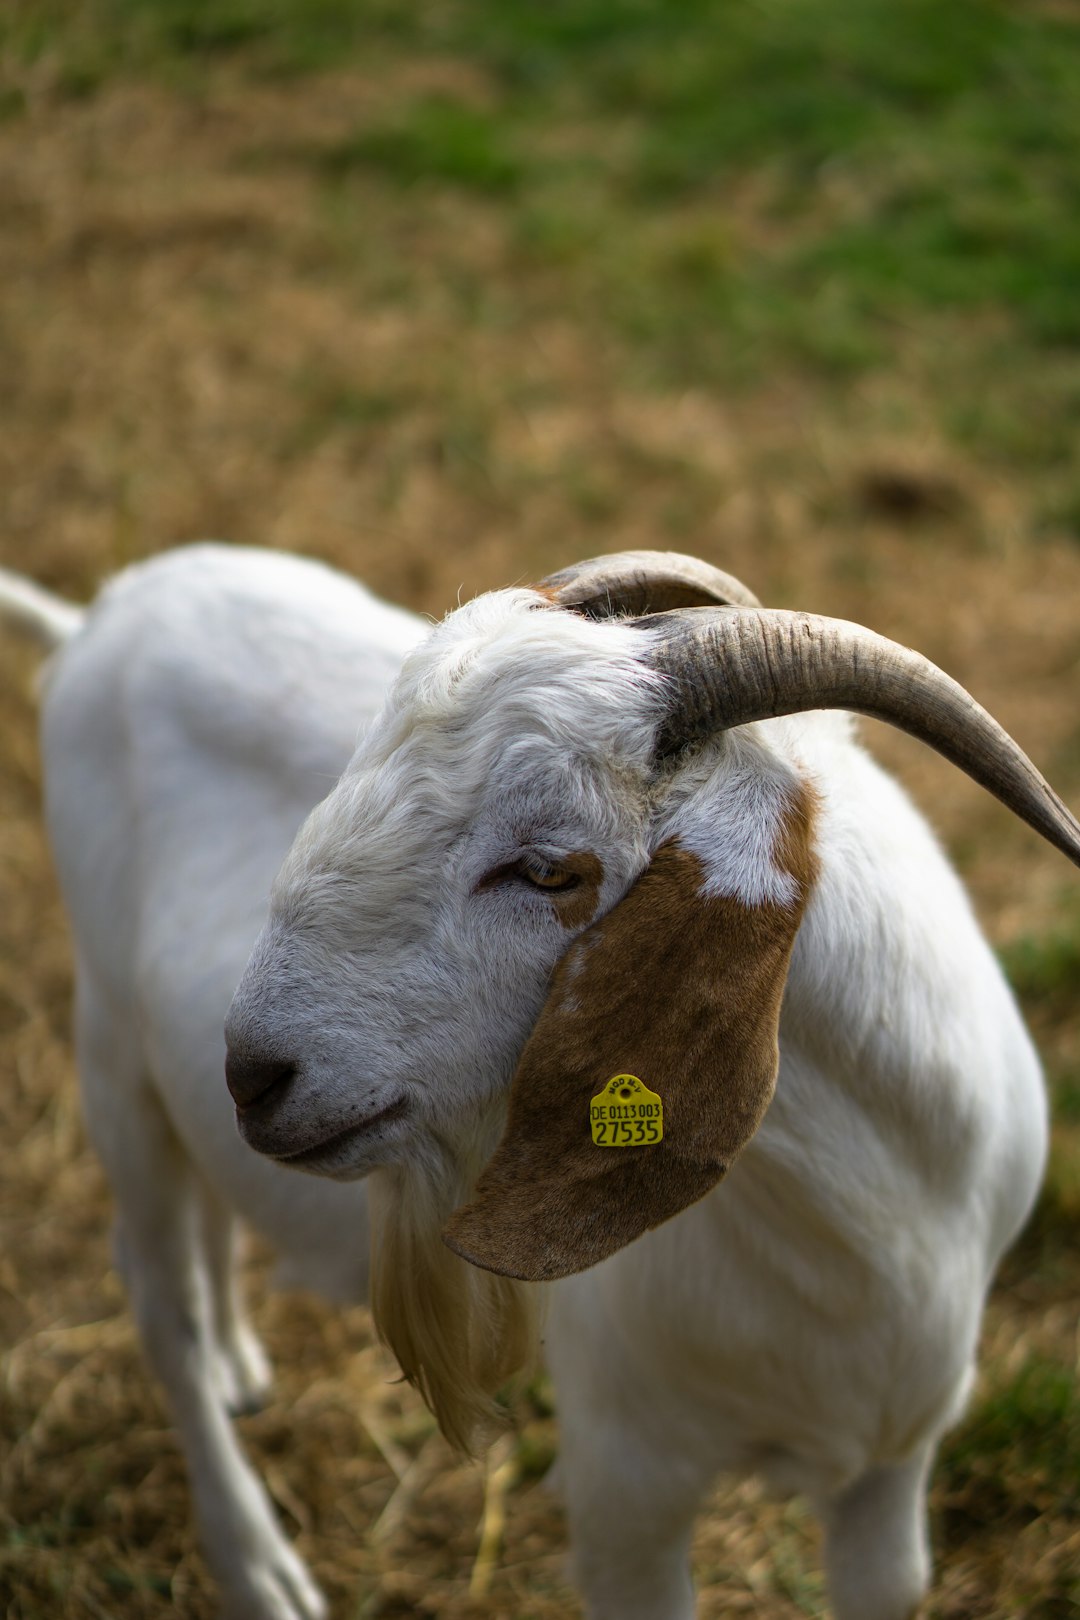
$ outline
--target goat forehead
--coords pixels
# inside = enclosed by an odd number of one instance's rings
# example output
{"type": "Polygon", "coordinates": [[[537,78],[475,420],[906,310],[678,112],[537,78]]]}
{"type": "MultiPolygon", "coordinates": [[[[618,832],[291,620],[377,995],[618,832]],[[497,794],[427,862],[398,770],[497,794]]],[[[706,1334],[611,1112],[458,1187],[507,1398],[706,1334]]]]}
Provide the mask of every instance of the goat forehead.
{"type": "Polygon", "coordinates": [[[483,818],[509,813],[526,836],[534,819],[537,831],[556,834],[560,825],[600,826],[598,782],[612,772],[644,770],[651,755],[660,688],[659,678],[640,661],[646,638],[623,624],[591,622],[544,606],[534,592],[509,590],[478,599],[449,617],[408,659],[384,711],[329,797],[313,812],[294,845],[275,888],[275,910],[296,915],[335,900],[334,883],[344,876],[382,900],[404,895],[425,871],[437,887],[447,851],[483,818]]]}
{"type": "Polygon", "coordinates": [[[644,634],[616,621],[597,622],[554,609],[532,590],[491,592],[451,614],[407,660],[390,698],[380,741],[384,752],[401,743],[409,733],[427,730],[432,744],[461,766],[470,747],[492,747],[530,730],[602,755],[648,753],[663,680],[641,661],[647,645],[644,634]]]}
{"type": "Polygon", "coordinates": [[[438,802],[448,792],[462,795],[483,786],[501,755],[531,738],[605,761],[648,762],[661,699],[662,679],[642,661],[647,635],[619,623],[587,621],[576,615],[551,609],[532,591],[491,592],[451,614],[407,659],[381,716],[343,774],[337,800],[365,823],[404,793],[416,801],[438,802]]]}

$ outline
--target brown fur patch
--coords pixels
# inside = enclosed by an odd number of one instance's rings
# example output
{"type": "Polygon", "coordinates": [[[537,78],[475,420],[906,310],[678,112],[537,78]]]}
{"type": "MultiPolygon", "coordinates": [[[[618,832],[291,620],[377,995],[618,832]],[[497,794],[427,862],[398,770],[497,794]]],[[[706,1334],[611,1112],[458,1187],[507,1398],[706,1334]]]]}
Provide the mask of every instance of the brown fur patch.
{"type": "Polygon", "coordinates": [[[814,826],[819,803],[819,794],[814,785],[803,779],[788,806],[775,843],[774,860],[777,867],[794,878],[798,887],[803,910],[818,876],[819,864],[814,842],[814,826]]]}
{"type": "Polygon", "coordinates": [[[603,864],[598,856],[590,852],[580,852],[572,855],[562,864],[580,878],[578,886],[563,893],[554,893],[550,896],[555,903],[560,922],[568,929],[581,927],[591,921],[599,903],[599,894],[604,874],[603,864]]]}
{"type": "Polygon", "coordinates": [[[807,791],[793,804],[777,844],[777,857],[799,885],[799,898],[790,906],[768,903],[750,907],[731,897],[705,897],[701,862],[675,839],[663,846],[620,904],[584,935],[558,967],[549,996],[512,1081],[507,1129],[468,1206],[454,1213],[443,1234],[449,1246],[473,1264],[533,1282],[568,1275],[594,1264],[699,1199],[716,1184],[755,1132],[773,1095],[778,1065],[777,1025],[791,951],[814,877],[812,797],[807,791]],[[657,1146],[599,1149],[591,1140],[588,1105],[610,1076],[630,1071],[662,1097],[665,1139],[657,1146]]]}

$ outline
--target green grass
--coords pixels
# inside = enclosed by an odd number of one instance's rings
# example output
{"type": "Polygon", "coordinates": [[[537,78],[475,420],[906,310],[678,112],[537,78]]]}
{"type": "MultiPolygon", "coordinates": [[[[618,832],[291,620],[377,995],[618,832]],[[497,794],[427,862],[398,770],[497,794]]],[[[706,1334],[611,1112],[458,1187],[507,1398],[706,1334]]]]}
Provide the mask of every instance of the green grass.
{"type": "Polygon", "coordinates": [[[325,68],[361,54],[373,28],[392,23],[394,7],[346,0],[85,0],[12,0],[0,19],[0,47],[25,62],[52,57],[58,63],[60,87],[76,94],[85,92],[120,74],[166,72],[183,63],[204,65],[218,57],[247,53],[258,72],[303,72],[325,68]]]}
{"type": "MultiPolygon", "coordinates": [[[[921,309],[994,309],[1008,313],[1029,340],[1073,347],[1080,337],[1080,30],[1064,16],[985,0],[684,0],[677,8],[657,0],[527,0],[512,6],[481,0],[397,7],[381,0],[39,0],[14,6],[0,32],[11,57],[57,59],[62,86],[83,91],[115,74],[244,58],[254,71],[297,72],[370,60],[373,53],[457,55],[487,70],[493,94],[490,110],[419,94],[388,123],[364,128],[325,160],[337,173],[358,163],[380,167],[397,183],[431,180],[499,193],[531,184],[552,221],[574,211],[572,192],[588,169],[600,209],[590,241],[644,233],[644,257],[629,246],[635,280],[649,283],[637,300],[615,286],[623,322],[647,333],[679,307],[687,320],[730,320],[743,332],[771,326],[786,344],[810,308],[849,335],[805,344],[809,356],[861,366],[881,353],[881,323],[921,309]],[[765,250],[721,229],[724,249],[649,251],[649,222],[691,206],[707,211],[691,235],[703,241],[753,178],[776,240],[765,250]],[[579,127],[579,139],[555,151],[547,137],[560,124],[579,127]]],[[[574,229],[553,224],[532,237],[564,251],[574,229]]],[[[608,293],[612,258],[600,247],[597,269],[608,293]]]]}
{"type": "Polygon", "coordinates": [[[312,155],[330,179],[341,179],[356,168],[377,170],[398,184],[411,185],[417,182],[447,183],[492,194],[515,192],[525,170],[521,160],[506,143],[501,120],[446,96],[429,96],[413,102],[393,121],[358,131],[349,139],[329,144],[312,155]]]}
{"type": "MultiPolygon", "coordinates": [[[[1039,478],[1034,528],[1080,537],[1080,18],[1059,7],[986,0],[526,0],[416,0],[14,0],[0,20],[0,118],[17,119],[25,108],[27,73],[46,73],[58,96],[91,96],[119,78],[156,76],[197,98],[220,70],[259,78],[349,68],[404,87],[390,101],[359,97],[355,125],[322,144],[267,156],[307,164],[345,216],[363,214],[374,187],[388,206],[420,217],[442,196],[495,218],[503,251],[496,267],[467,265],[445,285],[466,325],[498,321],[511,328],[567,312],[606,340],[620,385],[650,390],[751,385],[801,372],[841,394],[865,373],[917,374],[921,391],[935,400],[942,432],[979,461],[1039,478]],[[425,62],[465,67],[461,88],[432,90],[412,71],[425,62]]],[[[407,301],[426,272],[424,262],[397,267],[395,296],[407,301]]]]}
{"type": "MultiPolygon", "coordinates": [[[[1012,985],[1030,1012],[1067,1013],[1080,996],[1080,911],[1074,906],[1072,916],[1050,932],[1037,936],[1023,936],[1012,942],[1002,953],[1002,964],[1012,985]]],[[[1068,906],[1062,907],[1067,916],[1068,906]]]]}
{"type": "Polygon", "coordinates": [[[1075,1272],[1076,1255],[1080,1252],[1080,1063],[1071,1037],[1080,998],[1080,914],[1075,903],[1061,904],[1062,923],[1042,935],[1019,937],[1002,952],[1002,964],[1033,1028],[1045,1061],[1052,1119],[1055,1129],[1047,1175],[1038,1206],[1008,1264],[1011,1274],[1033,1276],[1054,1288],[1075,1272]]]}
{"type": "Polygon", "coordinates": [[[958,1517],[981,1521],[987,1529],[999,1530],[1003,1524],[1022,1525],[1046,1511],[1073,1513],[1080,1511],[1080,1394],[1074,1369],[1039,1356],[1030,1356],[1014,1376],[999,1380],[983,1395],[961,1427],[944,1443],[939,1462],[939,1477],[958,1517]]]}

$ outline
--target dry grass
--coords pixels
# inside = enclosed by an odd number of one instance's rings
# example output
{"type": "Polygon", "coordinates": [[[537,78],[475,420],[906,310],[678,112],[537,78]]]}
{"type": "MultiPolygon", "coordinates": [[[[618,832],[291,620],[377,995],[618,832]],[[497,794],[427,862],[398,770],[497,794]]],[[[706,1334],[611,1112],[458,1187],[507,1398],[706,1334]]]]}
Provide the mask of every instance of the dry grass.
{"type": "MultiPolygon", "coordinates": [[[[0,130],[0,560],[79,598],[129,559],[206,533],[308,551],[357,572],[383,593],[424,611],[602,550],[656,544],[695,551],[744,576],[767,599],[860,618],[935,655],[994,708],[1074,803],[1080,800],[1080,739],[1075,712],[1080,551],[1063,539],[1028,540],[1038,490],[959,451],[945,438],[921,368],[917,335],[906,368],[870,372],[841,391],[786,372],[729,400],[709,389],[628,388],[614,339],[546,291],[534,300],[500,211],[447,188],[415,198],[363,179],[329,190],[294,153],[344,136],[360,110],[392,106],[402,79],[357,68],[282,86],[215,72],[197,99],[145,85],[117,85],[86,101],[42,100],[0,130]]],[[[212,1615],[213,1597],[193,1542],[181,1465],[160,1401],[146,1379],[108,1252],[108,1191],[82,1136],[70,1053],[68,944],[39,828],[30,660],[3,648],[0,763],[0,1118],[6,1151],[0,1190],[0,1329],[7,1347],[0,1397],[0,1610],[12,1620],[212,1615]]],[[[260,1256],[251,1262],[259,1322],[280,1373],[275,1403],[241,1426],[338,1615],[556,1618],[578,1612],[561,1573],[561,1524],[535,1479],[556,1440],[539,1395],[515,1453],[499,1556],[474,1577],[484,1496],[482,1473],[454,1462],[411,1392],[393,1383],[362,1311],[336,1314],[303,1297],[262,1298],[260,1256]]],[[[941,1575],[930,1613],[948,1620],[1078,1614],[1079,1504],[1049,1477],[994,1491],[967,1465],[948,1468],[934,1498],[941,1575]]],[[[966,782],[901,738],[875,734],[955,850],[993,937],[1002,943],[1053,928],[1076,875],[966,782]]],[[[719,1496],[696,1541],[703,1616],[746,1614],[773,1620],[823,1612],[813,1527],[799,1508],[769,1505],[748,1487],[719,1496]]],[[[991,1306],[985,1361],[990,1384],[1004,1382],[1032,1356],[1076,1364],[1077,1204],[1065,1178],[1044,1240],[1024,1248],[991,1306]]],[[[449,60],[408,69],[483,99],[484,84],[449,60]]],[[[1041,1029],[1052,1062],[1072,1051],[1066,1018],[1041,1029]]],[[[1063,1133],[1060,1163],[1074,1165],[1075,1141],[1063,1133]]]]}

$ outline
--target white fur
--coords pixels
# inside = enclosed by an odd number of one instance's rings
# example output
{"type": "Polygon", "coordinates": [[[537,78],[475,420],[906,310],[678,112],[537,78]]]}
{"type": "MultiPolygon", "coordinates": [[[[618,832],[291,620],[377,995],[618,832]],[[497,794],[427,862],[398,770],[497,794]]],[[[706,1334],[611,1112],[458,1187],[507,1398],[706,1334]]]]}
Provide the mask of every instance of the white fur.
{"type": "Polygon", "coordinates": [[[604,865],[601,912],[615,905],[662,841],[676,833],[703,857],[711,888],[756,904],[788,893],[772,856],[784,808],[801,782],[816,789],[819,878],[796,944],[781,1023],[781,1067],[776,1097],[757,1135],[713,1194],[593,1270],[552,1287],[546,1344],[564,1424],[559,1477],[568,1508],[576,1576],[593,1620],[687,1620],[694,1607],[686,1557],[694,1512],[717,1471],[758,1472],[779,1489],[805,1492],[823,1517],[830,1596],[837,1620],[907,1620],[927,1586],[924,1485],[938,1436],[961,1410],[971,1378],[983,1298],[995,1264],[1032,1204],[1045,1152],[1046,1119],[1039,1067],[1010,993],[956,879],[918,812],[854,741],[846,717],[814,714],[742,728],[658,779],[651,768],[659,686],[641,660],[653,632],[551,610],[528,592],[510,590],[464,606],[411,653],[384,710],[333,791],[306,822],[274,886],[270,915],[228,1016],[229,1043],[239,1060],[295,1062],[295,1078],[242,1114],[242,1132],[262,1152],[344,1179],[389,1166],[434,1176],[497,1129],[505,1090],[557,962],[573,941],[552,900],[512,874],[516,858],[593,851],[604,865]]]}
{"type": "Polygon", "coordinates": [[[407,651],[427,627],[320,565],[268,552],[204,545],[165,554],[116,578],[86,614],[7,577],[0,581],[0,611],[61,649],[47,669],[43,737],[47,817],[58,873],[73,927],[77,965],[77,1050],[88,1128],[109,1175],[117,1202],[116,1258],[131,1295],[147,1355],[165,1389],[186,1455],[203,1543],[230,1620],[316,1620],[325,1602],[279,1528],[266,1493],[238,1447],[227,1413],[259,1402],[269,1370],[238,1302],[233,1273],[234,1217],[244,1216],[272,1240],[291,1279],[341,1298],[363,1298],[368,1279],[366,1190],[287,1173],[249,1151],[237,1136],[224,1080],[222,1018],[265,913],[271,880],[306,812],[337,778],[407,651]]]}

